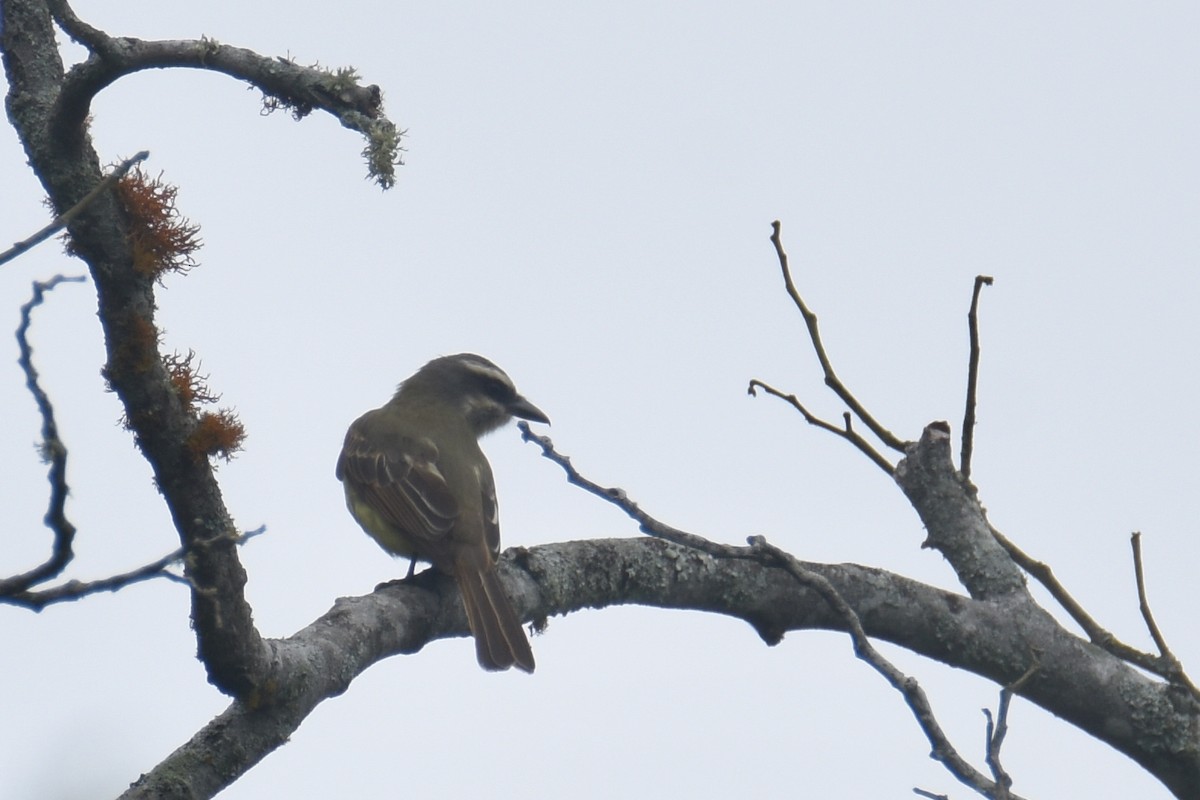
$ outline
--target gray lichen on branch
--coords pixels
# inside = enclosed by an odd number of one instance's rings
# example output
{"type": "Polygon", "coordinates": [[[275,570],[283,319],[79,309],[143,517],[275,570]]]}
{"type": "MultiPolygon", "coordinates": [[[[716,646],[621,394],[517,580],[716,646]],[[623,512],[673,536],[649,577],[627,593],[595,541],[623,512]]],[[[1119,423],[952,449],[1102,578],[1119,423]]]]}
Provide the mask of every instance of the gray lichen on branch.
{"type": "Polygon", "coordinates": [[[245,48],[230,46],[208,37],[188,40],[144,40],[132,37],[113,37],[80,21],[63,0],[55,2],[54,19],[90,52],[87,59],[68,70],[50,119],[50,127],[65,138],[81,143],[93,98],[106,87],[122,77],[147,69],[190,68],[219,72],[249,84],[263,93],[265,111],[287,108],[298,121],[315,110],[324,110],[346,127],[359,132],[368,140],[364,151],[369,177],[386,190],[395,184],[395,167],[403,164],[401,142],[404,132],[384,115],[381,89],[376,85],[362,85],[358,74],[351,66],[332,70],[317,65],[301,66],[290,58],[271,58],[245,48]]]}

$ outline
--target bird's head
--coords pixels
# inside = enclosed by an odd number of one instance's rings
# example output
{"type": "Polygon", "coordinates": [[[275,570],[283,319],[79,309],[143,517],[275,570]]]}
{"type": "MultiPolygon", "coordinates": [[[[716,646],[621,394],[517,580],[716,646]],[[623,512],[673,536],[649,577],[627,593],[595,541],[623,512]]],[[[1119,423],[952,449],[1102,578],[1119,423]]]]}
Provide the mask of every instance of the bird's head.
{"type": "Polygon", "coordinates": [[[549,424],[548,416],[518,393],[510,377],[490,360],[476,354],[462,353],[437,358],[429,362],[399,387],[398,396],[411,391],[433,396],[438,402],[459,410],[478,437],[505,424],[513,417],[549,424]]]}

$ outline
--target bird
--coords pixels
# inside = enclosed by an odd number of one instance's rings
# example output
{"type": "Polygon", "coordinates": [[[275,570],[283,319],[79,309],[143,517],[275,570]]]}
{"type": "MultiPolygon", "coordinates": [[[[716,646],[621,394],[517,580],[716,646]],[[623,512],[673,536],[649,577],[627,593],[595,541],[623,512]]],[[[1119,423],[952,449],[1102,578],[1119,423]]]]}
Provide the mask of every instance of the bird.
{"type": "Polygon", "coordinates": [[[495,569],[501,547],[496,491],[491,467],[477,440],[514,418],[549,424],[549,417],[519,393],[510,377],[490,360],[470,352],[434,358],[401,383],[389,402],[360,416],[348,428],[335,473],[343,485],[347,507],[356,521],[387,553],[412,559],[408,574],[411,578],[417,561],[429,561],[437,571],[453,576],[459,588],[480,666],[489,671],[508,670],[511,666],[532,674],[535,664],[531,646],[495,569]]]}

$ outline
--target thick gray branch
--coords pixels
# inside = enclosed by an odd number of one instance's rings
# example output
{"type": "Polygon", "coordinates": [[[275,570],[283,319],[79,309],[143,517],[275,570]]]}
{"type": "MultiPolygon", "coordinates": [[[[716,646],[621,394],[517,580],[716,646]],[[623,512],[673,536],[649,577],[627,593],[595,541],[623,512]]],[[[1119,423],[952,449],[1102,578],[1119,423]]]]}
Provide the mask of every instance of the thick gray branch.
{"type": "MultiPolygon", "coordinates": [[[[124,405],[127,423],[154,472],[187,555],[184,566],[192,585],[192,612],[201,654],[212,682],[235,697],[249,693],[266,670],[268,656],[243,593],[246,577],[236,553],[237,534],[208,460],[197,457],[186,442],[196,423],[173,390],[158,350],[153,278],[134,270],[124,218],[109,192],[89,204],[69,225],[73,251],[87,263],[95,285],[107,352],[105,377],[124,405]]],[[[4,65],[9,82],[8,111],[33,167],[56,209],[70,209],[101,181],[98,157],[86,136],[56,136],[50,121],[64,77],[49,9],[40,0],[6,0],[1,4],[4,65]]]]}
{"type": "MultiPolygon", "coordinates": [[[[1131,756],[1177,792],[1200,784],[1200,751],[1192,724],[1195,711],[1188,696],[1143,675],[1112,656],[1064,631],[1045,614],[1033,613],[1019,599],[975,601],[883,571],[852,565],[804,564],[829,580],[858,614],[867,633],[1006,685],[1020,679],[1036,659],[1038,666],[1022,685],[1018,693],[1131,756]]],[[[451,580],[428,570],[412,579],[390,584],[367,596],[340,599],[327,614],[287,640],[269,641],[274,671],[267,685],[279,686],[278,694],[236,703],[142,779],[126,797],[210,797],[283,742],[317,704],[344,691],[356,675],[385,656],[416,653],[431,640],[467,634],[460,600],[451,580]],[[190,775],[187,794],[171,782],[190,775]]],[[[748,621],[764,641],[776,642],[784,632],[815,628],[842,629],[842,620],[817,593],[799,586],[786,571],[743,559],[721,559],[655,539],[581,541],[508,551],[502,565],[506,585],[522,618],[535,621],[581,609],[630,604],[721,613],[748,621]]]]}
{"type": "Polygon", "coordinates": [[[937,549],[944,555],[971,596],[977,599],[990,599],[1016,595],[1032,605],[1021,570],[993,535],[972,485],[955,468],[952,461],[949,426],[943,422],[935,422],[926,427],[919,442],[908,444],[905,457],[897,465],[894,478],[918,513],[927,530],[927,539],[923,546],[937,549]]]}

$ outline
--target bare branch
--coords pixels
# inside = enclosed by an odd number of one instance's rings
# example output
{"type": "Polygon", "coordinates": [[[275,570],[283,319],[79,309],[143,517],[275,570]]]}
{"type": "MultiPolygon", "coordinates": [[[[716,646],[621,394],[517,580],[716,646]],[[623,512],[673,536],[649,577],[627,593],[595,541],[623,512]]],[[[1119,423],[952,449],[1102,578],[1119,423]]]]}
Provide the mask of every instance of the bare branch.
{"type": "Polygon", "coordinates": [[[614,505],[639,524],[640,530],[652,536],[677,544],[706,552],[715,556],[729,558],[759,559],[759,555],[751,548],[718,544],[703,537],[674,528],[659,521],[645,512],[621,489],[600,486],[582,475],[572,465],[569,457],[559,454],[548,436],[541,436],[533,433],[528,423],[522,421],[518,423],[523,440],[537,445],[541,448],[543,456],[561,467],[566,474],[569,482],[614,505]]]}
{"type": "Polygon", "coordinates": [[[1133,554],[1135,570],[1135,577],[1140,610],[1149,632],[1161,656],[1170,657],[1171,651],[1153,617],[1148,601],[1146,591],[1141,546],[1141,532],[1132,532],[1131,537],[1131,546],[1133,554]]]}
{"type": "Polygon", "coordinates": [[[67,449],[59,438],[52,402],[40,385],[37,371],[32,362],[32,348],[28,341],[33,309],[43,303],[45,294],[63,282],[82,282],[86,279],[81,276],[69,277],[58,275],[47,282],[33,282],[33,294],[30,300],[21,306],[20,323],[16,333],[19,350],[18,362],[26,377],[26,385],[33,396],[42,420],[42,441],[39,447],[44,459],[49,463],[48,481],[51,487],[49,507],[43,521],[53,533],[54,540],[51,554],[44,563],[22,574],[0,581],[0,597],[25,591],[30,587],[60,574],[73,557],[73,541],[76,530],[65,515],[65,502],[69,492],[66,480],[67,449]]]}
{"type": "Polygon", "coordinates": [[[1178,663],[1137,649],[1123,642],[1092,618],[1064,587],[1054,574],[1051,567],[1027,554],[993,526],[990,532],[1021,568],[1044,586],[1055,600],[1083,630],[1092,643],[1115,656],[1162,678],[1179,682],[1186,686],[1196,699],[1200,701],[1200,692],[1183,673],[1182,668],[1178,663]]]}
{"type": "Polygon", "coordinates": [[[840,380],[836,374],[822,342],[816,315],[810,310],[795,286],[791,273],[787,256],[781,240],[781,222],[777,220],[772,223],[773,232],[770,238],[775,247],[785,282],[786,290],[800,312],[808,330],[809,336],[825,376],[825,383],[867,426],[869,430],[889,447],[902,453],[908,443],[897,437],[879,423],[862,405],[840,380]]]}
{"type": "MultiPolygon", "coordinates": [[[[233,696],[249,697],[270,668],[270,659],[244,593],[247,577],[236,550],[237,530],[221,495],[210,461],[190,445],[198,421],[177,395],[158,350],[159,330],[155,322],[154,279],[138,270],[125,218],[116,199],[105,193],[69,225],[76,254],[87,263],[97,291],[97,313],[104,332],[107,357],[103,375],[124,406],[126,423],[150,466],[180,536],[179,544],[190,548],[184,566],[192,585],[192,618],[199,651],[211,683],[233,696]]],[[[5,0],[0,6],[4,22],[4,67],[11,95],[23,101],[8,103],[9,117],[56,209],[69,209],[100,183],[99,160],[87,131],[87,112],[94,94],[124,74],[139,69],[188,65],[206,69],[205,56],[236,61],[237,51],[203,42],[161,45],[99,34],[106,42],[65,76],[52,18],[43,0],[5,0]],[[22,39],[19,47],[9,47],[18,28],[22,39]]],[[[245,65],[288,86],[288,78],[316,74],[250,54],[245,65]]],[[[352,110],[353,100],[332,98],[329,107],[352,110]]],[[[238,64],[230,63],[224,71],[235,72],[238,64]]]]}
{"type": "Polygon", "coordinates": [[[13,259],[49,238],[64,228],[95,199],[122,177],[135,165],[149,157],[149,151],[141,151],[119,165],[82,199],[66,212],[56,217],[50,224],[26,239],[16,243],[12,247],[0,254],[0,265],[13,259]]]}
{"type": "Polygon", "coordinates": [[[786,394],[770,385],[756,379],[751,379],[747,392],[752,396],[756,396],[756,389],[760,388],[770,394],[787,402],[800,412],[806,421],[810,424],[828,431],[850,442],[890,476],[894,474],[894,466],[883,457],[875,448],[853,429],[849,412],[844,413],[844,427],[839,427],[817,417],[801,404],[794,394],[786,394]]]}
{"type": "Polygon", "coordinates": [[[1172,682],[1188,689],[1195,698],[1200,699],[1200,693],[1185,672],[1180,661],[1173,653],[1156,623],[1149,605],[1144,576],[1144,571],[1141,547],[1141,532],[1134,532],[1131,536],[1131,545],[1134,559],[1135,575],[1140,610],[1149,632],[1160,654],[1158,660],[1163,670],[1162,674],[1172,682]]]}
{"type": "Polygon", "coordinates": [[[986,759],[993,776],[996,789],[994,794],[990,796],[1000,800],[1006,800],[1013,797],[1011,790],[1012,780],[1001,764],[1000,753],[1008,730],[1007,716],[1013,694],[1019,692],[1040,667],[1036,660],[1017,681],[1001,690],[998,710],[994,724],[990,710],[984,708],[983,712],[987,720],[986,759]]]}
{"type": "Polygon", "coordinates": [[[965,480],[970,478],[974,428],[976,423],[977,382],[980,357],[978,318],[978,303],[983,285],[993,285],[992,276],[977,275],[975,281],[968,317],[969,327],[970,349],[966,402],[962,435],[962,448],[960,462],[960,470],[965,480]]]}
{"type": "Polygon", "coordinates": [[[816,592],[835,614],[850,635],[856,656],[876,670],[904,697],[919,725],[932,745],[931,757],[943,764],[957,779],[983,793],[994,790],[994,784],[962,758],[951,744],[936,719],[926,696],[917,681],[900,671],[873,646],[857,614],[826,577],[806,567],[794,556],[770,544],[761,536],[748,537],[749,548],[718,544],[701,537],[665,525],[647,514],[620,489],[602,487],[583,476],[571,463],[569,458],[558,453],[549,437],[535,435],[527,423],[521,421],[518,425],[524,440],[538,444],[544,457],[559,465],[567,475],[568,481],[615,505],[640,524],[641,530],[653,536],[720,557],[751,559],[763,564],[784,569],[800,584],[816,592]]]}
{"type": "MultiPolygon", "coordinates": [[[[973,767],[957,752],[940,726],[926,695],[916,680],[902,672],[872,645],[856,613],[824,576],[807,569],[793,556],[767,543],[763,537],[750,537],[752,546],[770,554],[800,583],[816,591],[845,624],[852,640],[856,656],[866,662],[903,696],[921,729],[931,744],[931,758],[941,763],[956,779],[985,796],[995,796],[999,786],[973,767]]],[[[1018,796],[1006,793],[1002,797],[1019,800],[1018,796]]]]}
{"type": "MultiPolygon", "coordinates": [[[[168,569],[182,560],[186,554],[186,549],[181,547],[161,558],[127,572],[91,581],[69,581],[59,586],[39,591],[26,591],[7,596],[0,593],[0,603],[23,607],[38,611],[53,603],[74,601],[90,595],[102,592],[114,592],[134,584],[153,579],[161,578],[177,582],[195,588],[195,584],[185,576],[173,573],[168,569]]],[[[265,525],[244,533],[238,538],[238,544],[243,544],[252,538],[265,532],[265,525]]]]}

